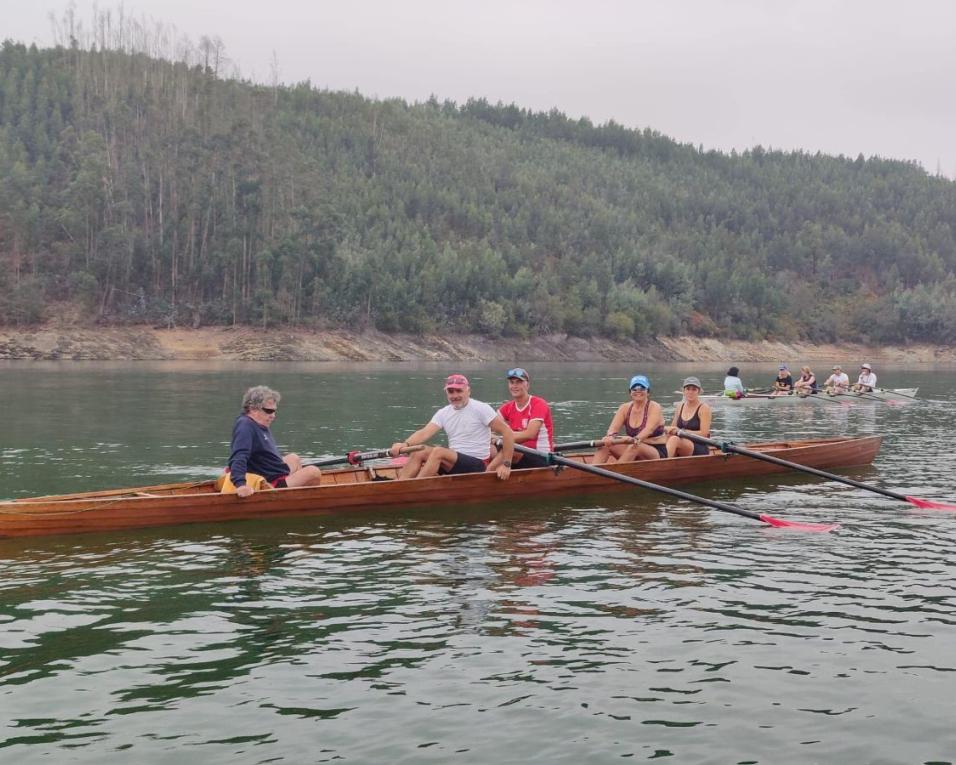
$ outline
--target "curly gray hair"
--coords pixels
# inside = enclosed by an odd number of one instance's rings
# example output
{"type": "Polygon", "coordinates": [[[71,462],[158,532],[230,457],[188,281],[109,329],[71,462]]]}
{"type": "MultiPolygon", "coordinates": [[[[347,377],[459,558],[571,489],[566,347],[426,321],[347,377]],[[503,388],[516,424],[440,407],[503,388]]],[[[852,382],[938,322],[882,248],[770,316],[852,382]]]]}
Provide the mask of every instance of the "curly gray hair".
{"type": "Polygon", "coordinates": [[[266,386],[260,386],[250,387],[243,396],[242,407],[243,412],[247,413],[253,409],[259,409],[267,401],[271,400],[278,404],[282,398],[280,393],[266,386]]]}

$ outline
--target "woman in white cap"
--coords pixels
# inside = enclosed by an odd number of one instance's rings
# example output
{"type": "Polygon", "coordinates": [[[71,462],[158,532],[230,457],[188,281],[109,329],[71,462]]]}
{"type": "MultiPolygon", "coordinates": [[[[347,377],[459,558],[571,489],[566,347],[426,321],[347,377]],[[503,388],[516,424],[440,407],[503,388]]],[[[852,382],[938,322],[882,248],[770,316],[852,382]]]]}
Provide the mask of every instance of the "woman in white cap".
{"type": "Polygon", "coordinates": [[[861,371],[857,381],[852,387],[853,391],[859,393],[871,392],[875,389],[877,382],[877,376],[873,372],[870,363],[863,363],[861,366],[861,371]]]}
{"type": "Polygon", "coordinates": [[[832,369],[832,373],[827,379],[824,384],[825,392],[829,395],[834,395],[848,392],[849,386],[849,378],[842,370],[840,365],[834,365],[832,369]]]}
{"type": "Polygon", "coordinates": [[[630,400],[619,407],[609,426],[601,448],[594,455],[593,464],[603,464],[615,461],[621,462],[659,459],[667,456],[663,413],[660,405],[650,399],[650,381],[646,375],[635,375],[629,382],[630,400]],[[612,444],[622,429],[635,441],[629,445],[612,444]]]}
{"type": "Polygon", "coordinates": [[[671,425],[665,430],[669,435],[666,445],[667,457],[680,456],[698,456],[710,454],[707,446],[678,436],[676,431],[683,430],[709,439],[712,416],[710,405],[700,401],[701,385],[698,377],[690,376],[683,381],[683,400],[675,412],[671,425]]]}

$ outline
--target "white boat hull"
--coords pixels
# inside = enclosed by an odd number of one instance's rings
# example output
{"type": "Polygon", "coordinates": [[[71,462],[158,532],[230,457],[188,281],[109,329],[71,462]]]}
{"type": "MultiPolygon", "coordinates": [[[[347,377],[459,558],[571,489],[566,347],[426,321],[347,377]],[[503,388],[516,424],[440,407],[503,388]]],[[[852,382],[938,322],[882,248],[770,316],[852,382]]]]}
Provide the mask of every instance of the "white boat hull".
{"type": "Polygon", "coordinates": [[[897,389],[877,389],[871,392],[859,394],[853,393],[830,395],[823,393],[808,395],[784,394],[780,395],[764,394],[751,394],[738,399],[720,395],[701,395],[699,399],[713,407],[771,407],[790,406],[809,401],[824,405],[828,403],[844,403],[881,402],[908,403],[915,400],[918,388],[899,388],[897,389]]]}

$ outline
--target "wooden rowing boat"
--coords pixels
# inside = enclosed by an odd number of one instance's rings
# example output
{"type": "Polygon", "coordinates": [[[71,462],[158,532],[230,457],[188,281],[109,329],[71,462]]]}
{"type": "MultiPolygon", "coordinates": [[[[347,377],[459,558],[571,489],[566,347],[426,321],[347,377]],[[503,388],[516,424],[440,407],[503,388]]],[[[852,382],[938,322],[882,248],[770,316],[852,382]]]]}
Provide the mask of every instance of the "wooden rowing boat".
{"type": "MultiPolygon", "coordinates": [[[[86,533],[190,523],[204,523],[310,514],[317,515],[374,510],[402,506],[443,505],[630,488],[626,485],[578,470],[551,467],[514,471],[508,481],[501,481],[492,473],[395,480],[396,467],[349,467],[324,472],[321,486],[263,491],[244,499],[216,492],[214,481],[195,482],[0,501],[0,537],[86,533]]],[[[785,468],[745,458],[715,452],[710,455],[616,464],[607,467],[615,472],[660,484],[691,483],[785,472],[785,468]]],[[[851,467],[872,463],[881,445],[881,436],[756,443],[748,447],[806,466],[821,468],[851,467]]],[[[589,464],[592,455],[576,454],[568,457],[589,464]]]]}
{"type": "Polygon", "coordinates": [[[788,406],[805,402],[824,404],[836,402],[869,402],[908,403],[916,400],[917,388],[899,388],[897,389],[878,389],[865,393],[849,393],[831,395],[823,393],[809,395],[787,394],[776,395],[772,394],[750,394],[738,399],[720,395],[701,395],[699,399],[713,407],[773,407],[788,406]]]}

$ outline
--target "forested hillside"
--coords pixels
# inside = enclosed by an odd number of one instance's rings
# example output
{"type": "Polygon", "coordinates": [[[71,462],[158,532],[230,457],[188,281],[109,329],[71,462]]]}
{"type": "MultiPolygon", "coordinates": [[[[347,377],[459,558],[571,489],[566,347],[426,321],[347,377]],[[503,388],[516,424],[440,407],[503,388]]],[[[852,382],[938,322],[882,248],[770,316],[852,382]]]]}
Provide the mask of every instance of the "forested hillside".
{"type": "Polygon", "coordinates": [[[0,322],[23,324],[40,321],[53,302],[82,304],[90,321],[189,325],[238,323],[530,335],[540,332],[641,337],[682,332],[823,340],[956,340],[956,183],[928,175],[914,163],[754,150],[738,155],[704,151],[658,134],[480,101],[413,104],[298,86],[264,86],[220,76],[207,48],[202,62],[178,63],[137,53],[76,45],[40,50],[7,41],[0,53],[0,322]]]}

